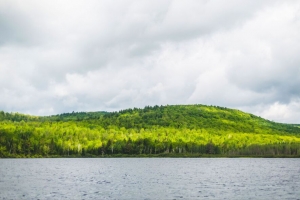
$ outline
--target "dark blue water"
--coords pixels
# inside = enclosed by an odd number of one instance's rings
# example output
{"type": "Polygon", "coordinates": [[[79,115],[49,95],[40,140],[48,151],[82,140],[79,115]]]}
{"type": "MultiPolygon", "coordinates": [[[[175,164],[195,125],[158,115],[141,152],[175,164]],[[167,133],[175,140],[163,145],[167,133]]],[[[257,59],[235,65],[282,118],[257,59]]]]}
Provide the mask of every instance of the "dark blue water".
{"type": "Polygon", "coordinates": [[[300,199],[300,159],[281,159],[247,158],[136,158],[101,158],[95,159],[83,158],[73,159],[0,159],[0,199],[300,199]]]}

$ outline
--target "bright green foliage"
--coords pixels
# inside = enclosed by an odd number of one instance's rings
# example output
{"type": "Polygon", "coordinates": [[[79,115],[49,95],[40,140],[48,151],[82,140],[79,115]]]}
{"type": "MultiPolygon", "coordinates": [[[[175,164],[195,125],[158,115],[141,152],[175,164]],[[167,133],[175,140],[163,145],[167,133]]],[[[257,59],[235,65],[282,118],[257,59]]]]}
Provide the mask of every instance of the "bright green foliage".
{"type": "Polygon", "coordinates": [[[70,113],[46,117],[38,117],[26,115],[0,112],[0,157],[39,156],[62,156],[81,155],[79,156],[126,154],[183,154],[211,154],[232,156],[236,155],[253,156],[257,155],[278,156],[300,156],[300,130],[299,125],[283,124],[272,122],[238,110],[212,106],[198,105],[177,105],[175,106],[148,106],[143,109],[129,109],[111,113],[105,112],[90,112],[70,113]]]}

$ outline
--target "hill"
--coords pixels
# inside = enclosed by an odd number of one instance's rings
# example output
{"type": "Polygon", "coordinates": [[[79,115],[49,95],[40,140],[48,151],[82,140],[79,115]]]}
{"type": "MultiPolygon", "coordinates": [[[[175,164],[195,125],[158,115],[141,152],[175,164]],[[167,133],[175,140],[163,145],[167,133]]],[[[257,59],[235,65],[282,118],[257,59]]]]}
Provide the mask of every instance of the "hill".
{"type": "Polygon", "coordinates": [[[196,155],[235,156],[300,156],[300,125],[276,123],[238,110],[215,106],[197,105],[169,105],[165,106],[147,106],[142,109],[137,108],[122,110],[118,112],[74,112],[51,116],[33,116],[16,113],[10,113],[0,112],[0,157],[49,156],[116,156],[116,154],[139,155],[187,155],[191,156],[196,155]]]}

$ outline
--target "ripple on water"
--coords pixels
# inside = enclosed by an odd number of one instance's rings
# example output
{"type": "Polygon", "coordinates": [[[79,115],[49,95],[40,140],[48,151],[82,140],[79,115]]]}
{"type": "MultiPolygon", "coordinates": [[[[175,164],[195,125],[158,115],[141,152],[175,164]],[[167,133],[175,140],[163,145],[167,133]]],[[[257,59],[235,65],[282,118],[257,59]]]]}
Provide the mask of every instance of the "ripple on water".
{"type": "Polygon", "coordinates": [[[300,159],[177,159],[173,158],[147,159],[129,159],[9,159],[1,160],[0,171],[2,175],[0,182],[0,199],[7,199],[128,199],[197,199],[201,198],[222,199],[262,199],[267,196],[273,199],[299,199],[300,195],[299,187],[300,183],[300,159]]]}

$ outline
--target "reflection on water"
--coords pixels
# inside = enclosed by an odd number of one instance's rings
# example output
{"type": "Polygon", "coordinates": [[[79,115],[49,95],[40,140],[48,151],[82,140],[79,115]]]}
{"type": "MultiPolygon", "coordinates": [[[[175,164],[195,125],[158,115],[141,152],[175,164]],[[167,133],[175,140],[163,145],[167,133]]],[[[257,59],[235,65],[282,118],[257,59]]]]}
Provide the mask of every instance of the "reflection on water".
{"type": "Polygon", "coordinates": [[[274,159],[252,158],[149,158],[84,158],[56,159],[0,159],[0,199],[205,199],[300,199],[300,159],[274,159]]]}

